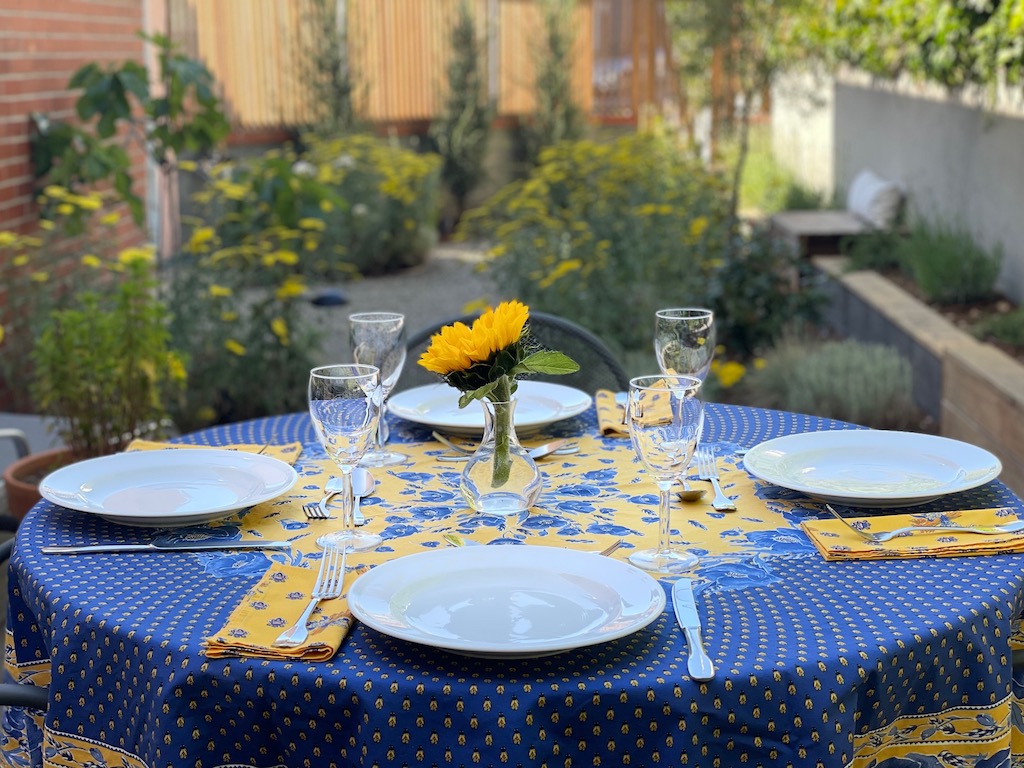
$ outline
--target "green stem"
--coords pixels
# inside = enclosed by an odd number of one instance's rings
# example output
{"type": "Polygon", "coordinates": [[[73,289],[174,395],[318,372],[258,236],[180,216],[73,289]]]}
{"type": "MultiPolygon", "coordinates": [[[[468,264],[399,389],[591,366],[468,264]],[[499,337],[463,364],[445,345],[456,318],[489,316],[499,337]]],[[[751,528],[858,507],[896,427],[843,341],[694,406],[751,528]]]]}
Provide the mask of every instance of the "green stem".
{"type": "Polygon", "coordinates": [[[510,446],[511,418],[512,408],[511,401],[511,383],[507,377],[503,377],[493,391],[494,398],[490,398],[494,409],[494,435],[495,443],[492,481],[493,487],[501,487],[509,480],[511,468],[510,446]]]}

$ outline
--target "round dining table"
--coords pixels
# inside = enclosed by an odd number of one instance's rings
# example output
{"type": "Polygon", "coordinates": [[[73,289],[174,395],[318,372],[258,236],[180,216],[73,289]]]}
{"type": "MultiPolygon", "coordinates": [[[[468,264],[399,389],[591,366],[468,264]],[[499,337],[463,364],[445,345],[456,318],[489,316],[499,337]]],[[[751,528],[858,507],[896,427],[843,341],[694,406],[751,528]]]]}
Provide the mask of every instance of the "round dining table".
{"type": "MultiPolygon", "coordinates": [[[[43,546],[149,540],[156,532],[42,501],[23,519],[12,558],[6,672],[21,684],[49,686],[46,713],[8,708],[1,723],[0,754],[8,765],[161,767],[442,766],[873,766],[1010,766],[1024,759],[1024,723],[1014,689],[1011,659],[1024,602],[1024,553],[827,561],[800,524],[829,516],[814,498],[754,479],[742,466],[745,450],[782,435],[860,427],[801,414],[708,403],[702,441],[716,448],[726,493],[737,500],[737,512],[718,512],[705,500],[673,506],[673,540],[701,557],[691,572],[705,646],[716,670],[712,680],[695,680],[687,673],[688,644],[673,615],[671,587],[680,574],[654,574],[666,595],[666,608],[645,626],[616,639],[529,658],[474,655],[402,639],[355,620],[334,656],[326,659],[213,656],[209,643],[274,564],[315,570],[317,559],[310,541],[339,521],[307,519],[302,503],[320,497],[330,467],[305,414],[291,414],[214,427],[174,439],[175,444],[205,446],[301,444],[296,485],[277,500],[194,527],[227,536],[288,538],[293,550],[49,555],[43,546]]],[[[445,549],[444,533],[455,532],[483,544],[594,547],[616,537],[625,544],[611,556],[626,562],[630,551],[652,545],[657,535],[658,488],[638,462],[627,437],[602,434],[594,407],[579,415],[543,426],[537,438],[573,437],[581,451],[540,460],[546,487],[536,507],[513,520],[476,515],[458,495],[459,463],[440,460],[449,451],[421,424],[390,417],[392,447],[409,452],[407,464],[372,470],[379,484],[361,504],[370,528],[385,538],[378,552],[349,554],[349,570],[373,568],[405,553],[445,549]]],[[[1024,505],[1004,484],[996,480],[918,506],[923,512],[994,508],[1020,514],[1024,505]]]]}

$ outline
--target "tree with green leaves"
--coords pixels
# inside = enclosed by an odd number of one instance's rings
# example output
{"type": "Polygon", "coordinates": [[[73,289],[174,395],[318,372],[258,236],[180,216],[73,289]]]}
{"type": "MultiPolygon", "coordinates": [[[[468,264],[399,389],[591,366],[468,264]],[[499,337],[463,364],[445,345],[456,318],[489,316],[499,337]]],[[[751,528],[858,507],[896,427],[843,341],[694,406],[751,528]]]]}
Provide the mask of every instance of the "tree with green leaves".
{"type": "MultiPolygon", "coordinates": [[[[32,155],[37,177],[72,190],[109,179],[121,198],[127,203],[137,224],[142,224],[144,216],[142,199],[133,188],[130,159],[122,143],[137,140],[156,166],[166,188],[171,189],[178,162],[184,153],[203,155],[212,151],[228,134],[230,127],[214,88],[214,78],[202,63],[180,54],[165,35],[140,35],[158,48],[160,90],[151,89],[148,69],[137,61],[127,61],[117,66],[102,67],[93,61],[83,66],[69,80],[70,89],[82,89],[75,108],[82,126],[36,117],[37,131],[32,140],[32,155]]],[[[173,243],[177,243],[176,219],[167,224],[173,243]]],[[[176,200],[168,208],[176,214],[176,200]]]]}
{"type": "Polygon", "coordinates": [[[314,104],[315,120],[311,127],[315,134],[327,138],[349,134],[361,130],[362,122],[357,113],[355,104],[358,88],[357,83],[351,68],[345,11],[346,3],[335,0],[316,0],[311,4],[308,22],[312,31],[312,41],[307,53],[306,66],[314,104]]]}
{"type": "Polygon", "coordinates": [[[732,214],[737,219],[740,185],[749,147],[749,133],[753,107],[759,95],[766,92],[778,76],[801,61],[824,55],[822,32],[827,12],[824,0],[666,0],[667,16],[673,32],[673,49],[691,102],[707,104],[715,96],[710,87],[710,74],[715,66],[720,66],[722,79],[733,86],[724,92],[736,96],[736,104],[719,105],[715,111],[725,118],[725,124],[714,128],[735,134],[738,146],[737,162],[732,171],[732,214]]]}
{"type": "Polygon", "coordinates": [[[430,135],[443,159],[442,178],[455,204],[453,227],[465,209],[468,196],[485,175],[484,160],[496,106],[487,93],[486,71],[481,65],[481,47],[477,38],[473,16],[466,1],[460,4],[457,20],[451,32],[451,45],[452,55],[447,67],[448,91],[441,116],[431,125],[430,135]]]}
{"type": "Polygon", "coordinates": [[[536,109],[523,126],[523,138],[526,157],[532,168],[538,164],[542,149],[564,140],[574,140],[582,138],[584,131],[584,114],[572,96],[572,69],[574,36],[572,32],[572,17],[574,3],[569,0],[539,0],[543,15],[543,36],[537,51],[535,90],[536,109]]]}

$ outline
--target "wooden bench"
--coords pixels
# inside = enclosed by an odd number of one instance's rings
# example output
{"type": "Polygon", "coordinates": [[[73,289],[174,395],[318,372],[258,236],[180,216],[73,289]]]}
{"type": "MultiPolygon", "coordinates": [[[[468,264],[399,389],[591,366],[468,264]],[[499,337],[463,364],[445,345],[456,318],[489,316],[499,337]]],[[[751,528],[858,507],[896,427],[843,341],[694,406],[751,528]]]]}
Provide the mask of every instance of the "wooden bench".
{"type": "Polygon", "coordinates": [[[904,192],[900,185],[866,169],[858,173],[849,186],[845,210],[796,210],[779,212],[771,216],[769,222],[771,231],[804,258],[820,255],[840,254],[842,240],[874,231],[887,231],[895,225],[901,213],[904,201],[904,192]]]}
{"type": "Polygon", "coordinates": [[[789,246],[802,257],[808,258],[819,255],[835,255],[841,252],[840,243],[845,238],[863,234],[873,229],[866,221],[847,211],[837,210],[795,210],[776,213],[770,217],[770,231],[789,246]]]}

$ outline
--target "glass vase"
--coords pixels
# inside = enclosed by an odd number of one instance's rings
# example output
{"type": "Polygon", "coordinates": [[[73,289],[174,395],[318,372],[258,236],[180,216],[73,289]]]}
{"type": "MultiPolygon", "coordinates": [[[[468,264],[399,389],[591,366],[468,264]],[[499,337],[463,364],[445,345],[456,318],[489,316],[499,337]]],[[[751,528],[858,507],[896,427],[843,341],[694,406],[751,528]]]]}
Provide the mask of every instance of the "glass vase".
{"type": "Polygon", "coordinates": [[[481,514],[512,515],[528,510],[538,499],[542,491],[543,477],[536,463],[519,441],[514,426],[516,398],[506,401],[479,400],[484,412],[484,429],[483,438],[475,453],[467,462],[462,473],[460,487],[467,504],[481,514]]]}

